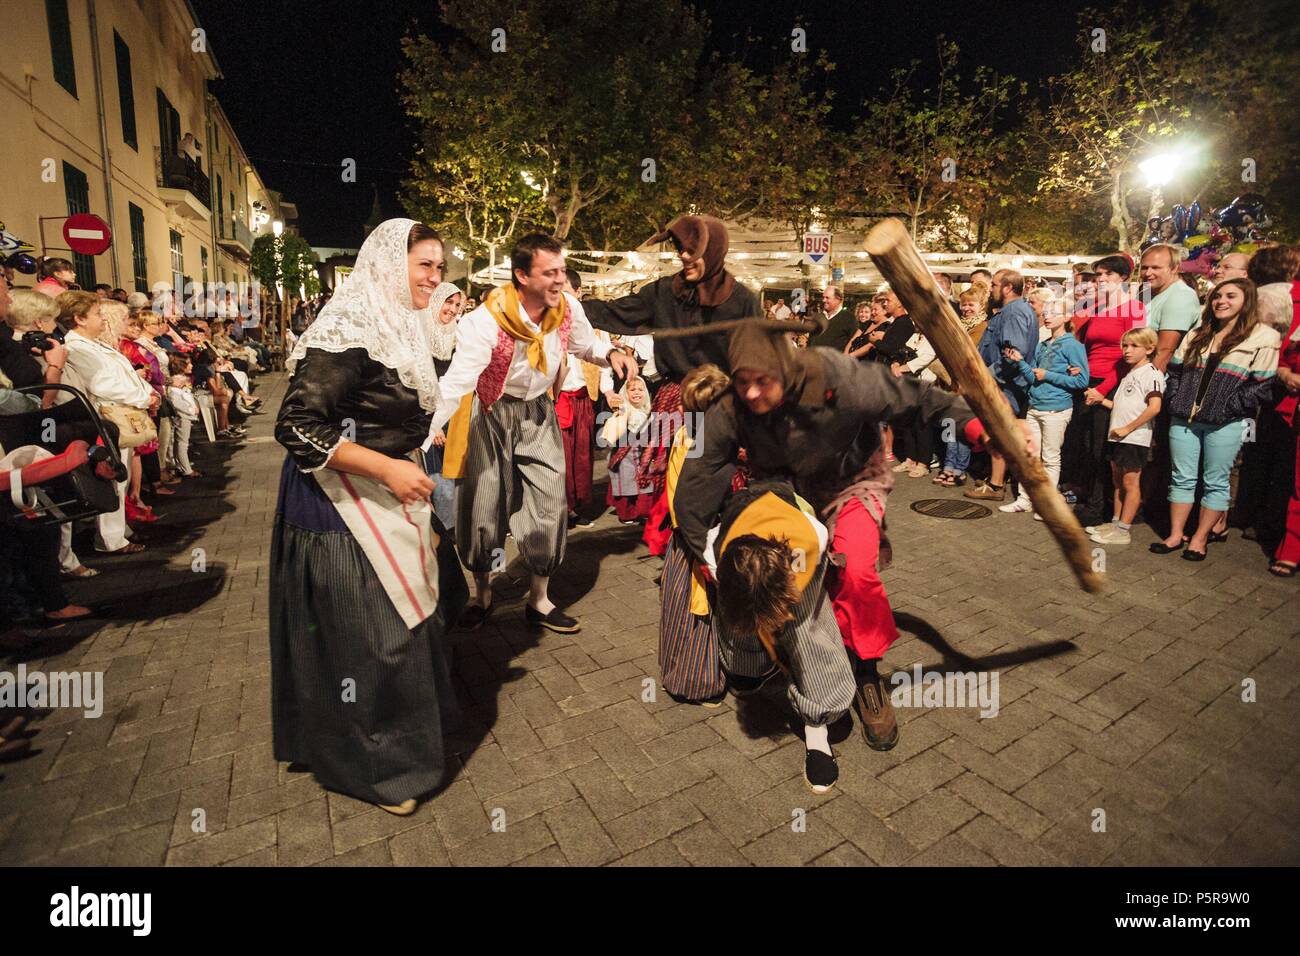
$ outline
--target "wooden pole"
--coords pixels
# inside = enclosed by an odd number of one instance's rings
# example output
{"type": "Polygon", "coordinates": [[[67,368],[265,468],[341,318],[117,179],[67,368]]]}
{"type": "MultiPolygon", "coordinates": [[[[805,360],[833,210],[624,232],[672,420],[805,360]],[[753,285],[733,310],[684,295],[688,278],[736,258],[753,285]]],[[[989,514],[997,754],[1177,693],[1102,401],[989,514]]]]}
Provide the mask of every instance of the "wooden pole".
{"type": "Polygon", "coordinates": [[[989,435],[993,446],[1005,457],[1062,550],[1081,587],[1090,593],[1100,593],[1104,580],[1094,567],[1091,545],[1073,513],[1047,476],[1039,458],[1028,453],[1022,430],[1001,391],[916,248],[905,226],[899,220],[890,218],[875,225],[862,244],[919,329],[923,333],[989,435]]]}

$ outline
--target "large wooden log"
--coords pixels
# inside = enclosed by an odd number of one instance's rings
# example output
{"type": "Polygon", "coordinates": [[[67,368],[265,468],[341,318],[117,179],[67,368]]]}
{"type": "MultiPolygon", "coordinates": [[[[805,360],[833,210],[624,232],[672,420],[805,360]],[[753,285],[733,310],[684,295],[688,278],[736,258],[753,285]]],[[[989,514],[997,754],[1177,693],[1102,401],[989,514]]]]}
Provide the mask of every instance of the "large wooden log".
{"type": "Polygon", "coordinates": [[[930,344],[990,436],[991,443],[1006,459],[1027,492],[1034,507],[1061,548],[1081,587],[1092,594],[1102,591],[1103,577],[1094,569],[1093,548],[1074,514],[1047,476],[1038,456],[1029,454],[1022,429],[993,378],[912,241],[906,227],[898,219],[887,219],[874,226],[862,244],[930,344]]]}

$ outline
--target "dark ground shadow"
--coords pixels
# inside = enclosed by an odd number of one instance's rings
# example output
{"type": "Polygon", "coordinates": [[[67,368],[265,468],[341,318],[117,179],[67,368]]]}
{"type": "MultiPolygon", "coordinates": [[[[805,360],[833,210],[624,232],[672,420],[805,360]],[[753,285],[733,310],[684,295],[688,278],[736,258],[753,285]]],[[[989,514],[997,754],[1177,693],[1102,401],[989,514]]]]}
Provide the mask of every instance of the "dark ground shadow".
{"type": "MultiPolygon", "coordinates": [[[[236,510],[224,492],[231,474],[229,459],[239,446],[230,440],[211,444],[202,438],[191,445],[192,464],[205,476],[173,485],[177,494],[146,499],[160,516],[156,523],[136,526],[134,540],[146,545],[146,552],[113,558],[94,551],[94,524],[85,522],[74,531],[73,547],[86,565],[101,572],[89,579],[64,579],[64,589],[70,602],[91,607],[90,617],[53,625],[41,618],[18,618],[15,623],[34,639],[24,648],[0,650],[6,669],[62,655],[95,636],[107,624],[151,620],[195,611],[222,593],[226,582],[226,565],[210,562],[200,574],[191,569],[192,549],[203,529],[236,510]],[[172,559],[184,555],[186,564],[170,564],[172,559]]],[[[28,759],[43,752],[37,744],[41,718],[50,712],[31,709],[0,709],[0,726],[19,713],[31,721],[21,735],[32,741],[32,749],[20,759],[28,759]]]]}
{"type": "MultiPolygon", "coordinates": [[[[953,647],[943,634],[923,619],[905,612],[894,612],[895,621],[899,629],[913,635],[940,654],[940,662],[920,665],[927,671],[989,672],[1068,652],[1076,647],[1072,642],[1063,640],[1053,641],[976,658],[965,654],[953,647]]],[[[803,727],[793,715],[786,697],[787,678],[778,674],[757,693],[741,698],[732,698],[741,729],[752,738],[778,739],[791,732],[801,736],[803,727]]],[[[832,744],[842,741],[851,729],[851,723],[843,719],[831,725],[830,736],[832,744]]],[[[892,668],[881,668],[881,674],[887,681],[892,668]]]]}
{"type": "MultiPolygon", "coordinates": [[[[522,618],[531,576],[518,556],[501,574],[493,576],[493,611],[487,622],[473,632],[453,628],[443,639],[451,666],[453,685],[462,716],[460,725],[444,734],[449,766],[440,785],[423,799],[434,799],[455,781],[460,769],[450,757],[454,753],[464,765],[485,740],[500,717],[500,696],[508,685],[526,676],[529,670],[515,662],[519,656],[537,647],[546,636],[558,636],[546,629],[528,626],[522,618]]],[[[631,553],[641,545],[641,526],[621,526],[570,530],[564,559],[549,587],[549,597],[559,608],[566,608],[590,593],[597,581],[604,558],[631,553]]],[[[473,592],[472,576],[459,565],[471,601],[473,592]]],[[[592,499],[604,502],[604,484],[594,487],[592,499]]],[[[598,516],[606,510],[593,504],[584,513],[598,516]]]]}

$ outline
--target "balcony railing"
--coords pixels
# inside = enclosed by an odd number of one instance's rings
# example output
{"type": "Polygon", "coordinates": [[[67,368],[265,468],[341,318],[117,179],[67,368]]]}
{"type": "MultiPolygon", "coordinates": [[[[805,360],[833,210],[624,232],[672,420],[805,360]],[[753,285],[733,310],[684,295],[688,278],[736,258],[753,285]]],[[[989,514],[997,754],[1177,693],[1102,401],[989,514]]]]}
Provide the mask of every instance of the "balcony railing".
{"type": "Polygon", "coordinates": [[[208,176],[201,170],[196,162],[185,156],[165,153],[161,148],[155,148],[155,154],[159,188],[184,189],[201,202],[206,209],[211,209],[210,185],[208,176]]]}

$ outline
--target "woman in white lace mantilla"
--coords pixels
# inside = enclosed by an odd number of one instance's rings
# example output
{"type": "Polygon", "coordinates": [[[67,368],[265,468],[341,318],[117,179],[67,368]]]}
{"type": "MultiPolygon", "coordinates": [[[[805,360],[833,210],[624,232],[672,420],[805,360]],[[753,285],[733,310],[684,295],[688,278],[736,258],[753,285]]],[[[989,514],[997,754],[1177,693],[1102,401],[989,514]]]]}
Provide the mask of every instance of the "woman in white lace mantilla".
{"type": "Polygon", "coordinates": [[[443,269],[443,244],[435,230],[407,218],[383,222],[363,243],[352,276],[296,344],[288,363],[292,378],[277,419],[275,437],[289,452],[283,467],[272,547],[270,585],[273,735],[275,758],[309,767],[322,785],[403,815],[414,811],[416,799],[438,788],[444,777],[443,730],[457,715],[443,639],[459,608],[448,608],[439,576],[461,575],[455,557],[434,532],[429,498],[435,484],[415,457],[440,397],[430,342],[430,303],[443,269]]]}

